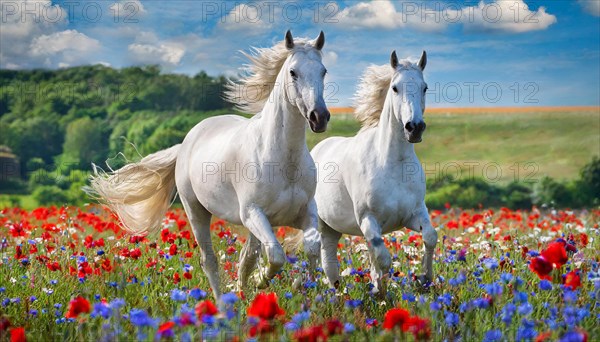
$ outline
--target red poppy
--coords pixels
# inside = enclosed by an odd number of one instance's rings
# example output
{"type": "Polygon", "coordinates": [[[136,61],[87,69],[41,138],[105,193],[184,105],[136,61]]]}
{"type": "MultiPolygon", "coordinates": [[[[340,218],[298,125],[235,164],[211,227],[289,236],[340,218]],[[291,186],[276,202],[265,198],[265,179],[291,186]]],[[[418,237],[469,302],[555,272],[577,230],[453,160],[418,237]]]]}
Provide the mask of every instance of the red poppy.
{"type": "Polygon", "coordinates": [[[137,260],[141,255],[142,254],[139,248],[135,248],[130,251],[130,257],[137,260]]]}
{"type": "Polygon", "coordinates": [[[178,249],[176,244],[172,244],[169,249],[169,255],[171,255],[172,256],[177,254],[178,249]]]}
{"type": "Polygon", "coordinates": [[[171,337],[174,335],[173,330],[172,330],[175,325],[175,322],[171,321],[166,322],[160,325],[157,332],[160,337],[162,338],[166,338],[171,337]]]}
{"type": "Polygon", "coordinates": [[[329,319],[325,324],[328,336],[332,336],[337,334],[341,334],[343,331],[344,327],[342,323],[342,322],[337,319],[329,319]]]}
{"type": "Polygon", "coordinates": [[[589,242],[589,239],[587,234],[583,233],[581,233],[579,237],[580,238],[580,242],[583,247],[586,247],[589,242]]]}
{"type": "Polygon", "coordinates": [[[581,280],[578,271],[571,271],[566,275],[564,284],[566,287],[570,287],[573,290],[575,290],[581,286],[581,280]]]}
{"type": "Polygon", "coordinates": [[[264,294],[266,293],[259,293],[255,298],[248,309],[248,316],[254,316],[258,317],[262,319],[270,320],[280,315],[285,315],[285,311],[278,305],[278,299],[275,293],[264,294]]]}
{"type": "Polygon", "coordinates": [[[233,246],[229,246],[226,251],[227,254],[230,255],[235,253],[236,252],[236,248],[233,246]]]}
{"type": "Polygon", "coordinates": [[[297,341],[302,342],[308,342],[327,341],[327,335],[323,331],[323,327],[320,325],[315,325],[317,326],[307,327],[299,330],[295,332],[294,337],[297,341]]]}
{"type": "Polygon", "coordinates": [[[273,332],[275,327],[269,321],[262,319],[258,322],[258,323],[250,328],[248,333],[250,337],[254,337],[258,335],[261,335],[273,332]]]}
{"type": "Polygon", "coordinates": [[[25,329],[22,327],[18,327],[10,330],[10,342],[25,342],[26,340],[25,329]]]}
{"type": "Polygon", "coordinates": [[[383,328],[387,330],[392,330],[397,327],[403,329],[401,330],[406,331],[405,324],[410,318],[410,314],[407,310],[400,308],[392,308],[385,313],[384,319],[383,328]]]}
{"type": "Polygon", "coordinates": [[[553,267],[551,263],[547,261],[544,257],[537,257],[532,259],[529,265],[530,270],[537,274],[540,279],[544,279],[551,280],[551,278],[549,274],[553,269],[553,267]]]}
{"type": "Polygon", "coordinates": [[[560,242],[552,242],[541,254],[544,258],[547,261],[555,267],[560,268],[567,262],[568,258],[564,244],[560,242]]]}
{"type": "Polygon", "coordinates": [[[65,315],[66,318],[75,318],[79,316],[79,314],[84,313],[88,313],[91,311],[91,307],[89,302],[84,298],[80,296],[78,296],[69,302],[69,309],[67,313],[65,315]]]}
{"type": "Polygon", "coordinates": [[[181,280],[179,273],[176,272],[173,277],[173,282],[174,284],[178,284],[181,280]]]}
{"type": "Polygon", "coordinates": [[[538,342],[551,341],[552,333],[551,331],[548,331],[541,333],[536,337],[535,342],[538,342]]]}
{"type": "Polygon", "coordinates": [[[431,336],[431,333],[429,320],[422,318],[418,316],[414,316],[409,318],[409,320],[404,324],[403,329],[408,332],[412,333],[416,340],[429,340],[431,336]]]}
{"type": "Polygon", "coordinates": [[[189,272],[185,272],[183,275],[185,279],[192,279],[192,274],[189,272]]]}
{"type": "Polygon", "coordinates": [[[218,313],[218,309],[217,308],[213,303],[213,302],[209,300],[205,300],[203,301],[198,303],[195,308],[195,312],[198,318],[202,319],[205,315],[212,316],[218,313]]]}

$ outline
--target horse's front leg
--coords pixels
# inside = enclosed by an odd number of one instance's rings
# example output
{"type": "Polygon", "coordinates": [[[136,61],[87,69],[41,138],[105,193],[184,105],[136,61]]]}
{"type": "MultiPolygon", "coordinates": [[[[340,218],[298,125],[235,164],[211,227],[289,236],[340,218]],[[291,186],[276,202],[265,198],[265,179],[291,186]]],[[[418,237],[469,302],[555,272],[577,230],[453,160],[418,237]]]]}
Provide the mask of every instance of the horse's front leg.
{"type": "Polygon", "coordinates": [[[321,239],[321,235],[318,229],[318,214],[315,200],[311,199],[307,206],[305,213],[300,216],[298,225],[303,232],[303,242],[304,250],[309,262],[309,273],[313,276],[320,259],[321,239]]]}
{"type": "Polygon", "coordinates": [[[424,274],[421,278],[427,282],[431,282],[433,279],[433,258],[438,238],[437,232],[433,227],[426,206],[423,204],[419,211],[415,213],[407,225],[408,228],[422,234],[422,238],[425,246],[425,253],[422,262],[422,266],[424,274]]]}
{"type": "MultiPolygon", "coordinates": [[[[261,208],[254,205],[249,205],[247,206],[243,206],[240,215],[244,226],[262,243],[269,265],[266,270],[266,272],[261,272],[261,276],[259,280],[259,287],[266,287],[269,281],[274,277],[284,264],[286,259],[284,251],[281,245],[276,238],[271,225],[261,208]]],[[[253,252],[250,246],[249,247],[249,252],[253,252]]]]}
{"type": "Polygon", "coordinates": [[[367,243],[370,254],[371,264],[371,276],[374,282],[375,288],[375,292],[380,292],[384,295],[383,280],[383,275],[388,272],[391,266],[391,256],[389,252],[385,247],[381,232],[381,227],[373,216],[367,215],[362,219],[360,227],[367,243]]]}

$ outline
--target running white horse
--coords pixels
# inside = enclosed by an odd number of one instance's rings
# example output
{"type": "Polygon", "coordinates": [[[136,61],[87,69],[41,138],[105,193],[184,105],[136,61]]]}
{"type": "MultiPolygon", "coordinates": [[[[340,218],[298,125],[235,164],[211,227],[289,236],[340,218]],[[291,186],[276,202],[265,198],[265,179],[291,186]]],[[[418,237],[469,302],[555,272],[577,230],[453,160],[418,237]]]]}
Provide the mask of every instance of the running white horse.
{"type": "Polygon", "coordinates": [[[261,274],[259,284],[265,286],[284,264],[286,256],[273,231],[273,226],[287,225],[304,230],[304,246],[313,266],[318,262],[320,250],[320,237],[314,196],[316,185],[315,166],[307,147],[305,135],[307,123],[314,132],[325,132],[330,115],[323,98],[325,69],[322,63],[323,32],[313,41],[302,39],[294,40],[289,30],[283,41],[271,48],[255,49],[253,54],[245,54],[250,60],[249,75],[238,84],[230,84],[226,96],[243,111],[258,114],[249,119],[234,115],[217,116],[202,121],[187,134],[183,143],[147,156],[138,163],[130,164],[110,174],[96,173],[91,180],[92,192],[117,213],[125,229],[132,234],[144,234],[160,226],[177,189],[202,254],[202,266],[217,301],[221,296],[218,262],[211,243],[210,222],[212,215],[246,227],[250,234],[241,254],[238,286],[245,287],[248,277],[255,266],[262,245],[270,265],[261,274]]]}
{"type": "Polygon", "coordinates": [[[319,180],[315,197],[320,221],[322,240],[322,265],[330,284],[337,287],[339,283],[339,268],[337,256],[337,244],[342,234],[364,236],[368,244],[371,262],[371,275],[377,291],[381,290],[381,275],[390,271],[391,257],[382,240],[382,235],[406,227],[422,233],[426,251],[423,260],[424,276],[420,276],[421,281],[432,280],[432,259],[437,241],[437,233],[432,225],[424,202],[425,190],[425,180],[423,171],[415,152],[413,144],[421,141],[425,125],[423,118],[427,86],[424,80],[423,73],[427,60],[425,51],[416,65],[406,60],[398,61],[395,51],[391,54],[391,65],[370,66],[363,75],[356,96],[355,114],[363,126],[357,135],[349,138],[333,137],[320,142],[311,153],[318,167],[319,180]]]}

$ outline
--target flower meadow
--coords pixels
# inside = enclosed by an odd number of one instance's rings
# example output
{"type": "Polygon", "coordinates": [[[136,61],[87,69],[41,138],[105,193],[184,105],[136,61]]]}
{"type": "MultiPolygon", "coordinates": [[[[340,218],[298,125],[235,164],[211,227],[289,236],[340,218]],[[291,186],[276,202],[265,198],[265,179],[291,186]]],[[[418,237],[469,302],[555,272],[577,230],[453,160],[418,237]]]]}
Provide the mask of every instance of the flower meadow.
{"type": "MultiPolygon", "coordinates": [[[[419,273],[423,247],[420,235],[404,230],[386,236],[385,243],[393,256],[385,293],[373,293],[370,280],[367,249],[363,238],[343,237],[338,250],[343,280],[338,289],[330,289],[319,269],[310,277],[303,254],[288,254],[288,262],[266,289],[236,289],[237,263],[245,239],[243,228],[232,226],[221,220],[212,221],[213,242],[219,256],[224,290],[222,305],[216,305],[200,265],[200,254],[184,212],[178,208],[167,213],[161,230],[146,237],[124,235],[115,216],[101,206],[67,207],[41,207],[31,211],[8,207],[0,211],[0,341],[170,340],[193,341],[286,340],[309,341],[343,340],[554,341],[592,341],[600,339],[600,229],[600,210],[574,212],[553,210],[512,211],[507,209],[462,210],[448,206],[430,213],[440,237],[434,261],[435,280],[424,285],[415,280],[419,273]]],[[[277,228],[277,236],[283,241],[290,228],[277,228]]]]}

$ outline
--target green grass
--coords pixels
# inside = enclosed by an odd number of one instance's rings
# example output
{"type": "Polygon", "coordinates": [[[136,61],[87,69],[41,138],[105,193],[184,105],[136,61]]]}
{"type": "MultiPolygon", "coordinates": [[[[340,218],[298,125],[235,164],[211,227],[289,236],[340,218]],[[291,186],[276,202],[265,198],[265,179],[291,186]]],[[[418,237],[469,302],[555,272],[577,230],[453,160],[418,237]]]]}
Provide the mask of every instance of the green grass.
{"type": "MultiPolygon", "coordinates": [[[[496,179],[496,163],[502,172],[499,181],[523,180],[527,177],[534,180],[549,176],[558,180],[576,178],[581,167],[590,161],[593,155],[600,155],[600,112],[567,112],[455,114],[444,114],[426,115],[427,130],[424,134],[423,142],[416,146],[417,154],[426,169],[428,175],[443,172],[456,175],[456,169],[452,166],[457,164],[463,169],[462,176],[467,176],[467,171],[470,167],[476,176],[483,176],[486,165],[490,178],[496,179]]],[[[310,149],[324,138],[332,136],[353,136],[360,127],[351,115],[336,115],[332,117],[327,133],[319,134],[309,133],[307,141],[310,149]]]]}

